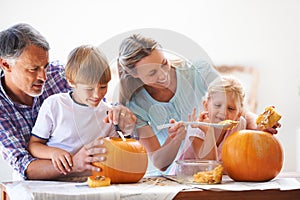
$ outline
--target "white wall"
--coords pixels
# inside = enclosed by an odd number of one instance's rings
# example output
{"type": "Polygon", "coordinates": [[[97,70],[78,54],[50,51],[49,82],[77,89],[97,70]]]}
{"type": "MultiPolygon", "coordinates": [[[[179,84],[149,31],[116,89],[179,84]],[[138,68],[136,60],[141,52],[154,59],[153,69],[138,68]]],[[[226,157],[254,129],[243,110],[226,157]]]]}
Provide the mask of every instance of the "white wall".
{"type": "MultiPolygon", "coordinates": [[[[0,31],[18,22],[28,22],[46,36],[51,45],[50,58],[65,61],[68,53],[75,47],[82,44],[91,44],[98,45],[115,35],[131,30],[141,28],[164,28],[178,32],[190,38],[203,47],[215,64],[236,64],[255,67],[260,71],[259,96],[258,110],[263,112],[264,106],[275,105],[277,109],[283,116],[281,121],[282,126],[277,137],[281,140],[285,153],[284,171],[297,171],[297,164],[296,146],[300,145],[296,142],[297,131],[300,127],[299,117],[300,113],[300,69],[299,65],[300,49],[300,1],[296,0],[196,0],[154,0],[150,1],[130,0],[125,1],[119,0],[102,1],[94,0],[77,1],[71,0],[53,0],[49,1],[29,0],[25,1],[11,0],[0,0],[1,9],[0,16],[0,31]]],[[[3,170],[6,165],[0,161],[0,181],[8,179],[7,171],[3,170]]]]}

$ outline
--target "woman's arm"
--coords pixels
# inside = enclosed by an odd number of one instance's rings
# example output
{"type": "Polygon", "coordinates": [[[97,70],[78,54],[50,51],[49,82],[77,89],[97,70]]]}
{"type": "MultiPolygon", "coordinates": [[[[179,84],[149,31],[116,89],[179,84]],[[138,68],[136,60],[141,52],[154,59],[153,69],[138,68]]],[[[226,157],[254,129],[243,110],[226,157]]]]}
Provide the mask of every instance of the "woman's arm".
{"type": "Polygon", "coordinates": [[[146,149],[149,156],[155,167],[156,167],[162,171],[165,171],[172,163],[176,157],[182,141],[185,137],[186,133],[185,127],[182,122],[177,122],[173,127],[169,128],[169,135],[164,144],[161,146],[158,140],[151,127],[149,126],[145,126],[138,129],[137,128],[137,132],[139,136],[139,140],[141,143],[146,149]]]}

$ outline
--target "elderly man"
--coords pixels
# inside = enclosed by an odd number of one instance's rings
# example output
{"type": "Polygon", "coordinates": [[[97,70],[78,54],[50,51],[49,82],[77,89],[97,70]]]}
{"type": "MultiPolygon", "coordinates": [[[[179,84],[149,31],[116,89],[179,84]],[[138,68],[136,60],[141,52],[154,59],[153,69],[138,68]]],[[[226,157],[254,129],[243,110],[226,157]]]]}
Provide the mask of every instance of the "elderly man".
{"type": "MultiPolygon", "coordinates": [[[[65,78],[63,66],[56,62],[49,63],[49,44],[40,33],[28,24],[17,24],[9,28],[0,32],[0,64],[1,68],[0,97],[0,142],[1,152],[4,159],[13,169],[13,177],[15,180],[20,179],[58,179],[67,177],[55,170],[50,160],[37,159],[31,156],[27,149],[28,144],[32,128],[34,125],[41,105],[46,97],[56,93],[65,92],[70,89],[65,78]]],[[[88,175],[91,170],[99,171],[101,169],[92,165],[91,162],[106,160],[104,154],[106,150],[103,146],[103,141],[100,139],[84,145],[73,157],[74,162],[71,171],[66,171],[68,177],[88,175]],[[93,156],[97,154],[102,154],[102,156],[93,156]]],[[[124,106],[117,106],[112,109],[106,119],[107,123],[120,122],[121,125],[122,116],[120,113],[128,112],[127,116],[131,116],[131,112],[124,106]]]]}

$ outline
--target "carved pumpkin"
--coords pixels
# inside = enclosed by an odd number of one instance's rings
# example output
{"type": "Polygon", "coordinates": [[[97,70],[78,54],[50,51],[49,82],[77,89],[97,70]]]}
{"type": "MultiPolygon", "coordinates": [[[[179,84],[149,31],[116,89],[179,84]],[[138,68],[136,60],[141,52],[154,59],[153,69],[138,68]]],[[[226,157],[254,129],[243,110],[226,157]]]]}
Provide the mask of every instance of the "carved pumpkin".
{"type": "Polygon", "coordinates": [[[94,162],[93,165],[101,168],[101,172],[92,171],[92,176],[103,176],[111,178],[111,183],[131,183],[138,182],[144,175],[147,169],[148,161],[146,150],[137,140],[133,139],[127,139],[124,141],[120,138],[104,138],[104,145],[106,148],[108,153],[106,159],[106,161],[102,162],[94,162]]]}
{"type": "Polygon", "coordinates": [[[278,175],[281,170],[283,163],[283,151],[281,146],[279,142],[276,137],[269,133],[261,131],[247,130],[242,130],[234,133],[227,138],[224,142],[222,149],[222,159],[224,168],[227,172],[229,177],[236,181],[267,181],[272,179],[278,175]]]}

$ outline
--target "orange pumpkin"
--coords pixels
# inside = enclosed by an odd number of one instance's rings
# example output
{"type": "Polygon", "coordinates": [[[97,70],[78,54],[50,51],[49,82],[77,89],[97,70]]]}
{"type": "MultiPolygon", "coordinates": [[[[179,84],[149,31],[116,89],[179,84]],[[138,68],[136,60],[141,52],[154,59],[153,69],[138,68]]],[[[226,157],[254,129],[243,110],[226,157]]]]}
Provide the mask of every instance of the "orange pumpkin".
{"type": "Polygon", "coordinates": [[[132,183],[137,182],[143,177],[146,172],[148,163],[148,159],[147,155],[146,150],[137,140],[133,139],[127,139],[124,141],[120,138],[104,138],[104,145],[106,148],[108,153],[107,154],[106,161],[102,162],[94,162],[93,165],[101,168],[101,172],[92,171],[92,176],[103,176],[111,178],[111,183],[132,183]]]}
{"type": "Polygon", "coordinates": [[[283,162],[283,151],[281,146],[279,142],[276,137],[269,133],[261,131],[249,130],[242,130],[234,133],[227,138],[224,142],[222,149],[222,159],[224,168],[227,172],[229,177],[236,181],[268,181],[276,177],[282,168],[283,162]]]}

